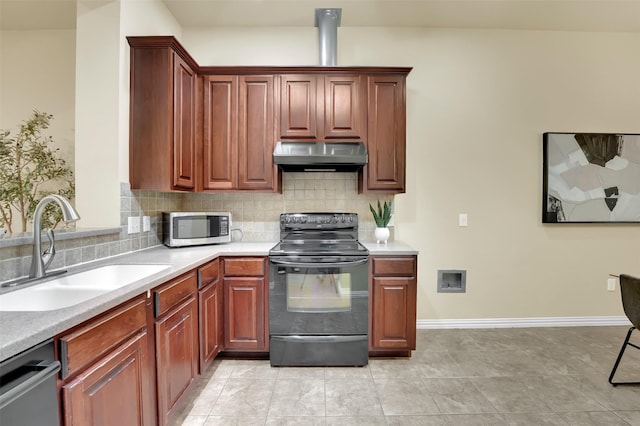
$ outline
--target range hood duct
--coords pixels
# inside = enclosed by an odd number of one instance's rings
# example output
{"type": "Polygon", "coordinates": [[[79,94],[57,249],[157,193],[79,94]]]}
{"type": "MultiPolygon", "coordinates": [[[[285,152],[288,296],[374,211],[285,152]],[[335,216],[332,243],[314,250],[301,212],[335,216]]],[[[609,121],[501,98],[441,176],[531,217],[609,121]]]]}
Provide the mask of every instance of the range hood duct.
{"type": "Polygon", "coordinates": [[[367,164],[368,158],[366,147],[363,142],[343,142],[337,143],[321,142],[279,141],[276,145],[273,155],[274,162],[282,171],[295,172],[352,172],[357,171],[367,164]]]}
{"type": "Polygon", "coordinates": [[[319,57],[321,66],[337,66],[337,29],[341,23],[341,18],[342,8],[317,8],[315,11],[315,22],[314,26],[318,28],[319,42],[319,57]]]}

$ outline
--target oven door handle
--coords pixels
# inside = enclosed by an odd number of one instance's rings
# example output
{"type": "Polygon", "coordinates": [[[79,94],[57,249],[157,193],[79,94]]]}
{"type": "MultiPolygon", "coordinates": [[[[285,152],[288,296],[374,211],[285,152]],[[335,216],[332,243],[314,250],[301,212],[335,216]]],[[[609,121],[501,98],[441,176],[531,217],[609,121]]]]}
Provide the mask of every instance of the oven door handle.
{"type": "Polygon", "coordinates": [[[269,262],[279,265],[291,266],[305,268],[314,268],[325,267],[336,268],[348,266],[354,266],[366,264],[368,262],[368,258],[353,261],[337,262],[326,263],[320,262],[315,263],[305,262],[291,261],[271,258],[269,262]]]}

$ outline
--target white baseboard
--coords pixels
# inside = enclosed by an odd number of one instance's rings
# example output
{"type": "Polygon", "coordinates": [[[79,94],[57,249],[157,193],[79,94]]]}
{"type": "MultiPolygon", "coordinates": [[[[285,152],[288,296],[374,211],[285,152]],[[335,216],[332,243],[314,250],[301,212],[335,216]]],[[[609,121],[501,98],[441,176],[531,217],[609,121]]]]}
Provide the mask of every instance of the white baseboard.
{"type": "Polygon", "coordinates": [[[538,327],[563,327],[586,326],[631,326],[631,324],[626,316],[596,316],[592,317],[550,317],[528,318],[499,318],[477,319],[465,319],[417,320],[417,329],[441,329],[464,328],[515,328],[538,327]]]}

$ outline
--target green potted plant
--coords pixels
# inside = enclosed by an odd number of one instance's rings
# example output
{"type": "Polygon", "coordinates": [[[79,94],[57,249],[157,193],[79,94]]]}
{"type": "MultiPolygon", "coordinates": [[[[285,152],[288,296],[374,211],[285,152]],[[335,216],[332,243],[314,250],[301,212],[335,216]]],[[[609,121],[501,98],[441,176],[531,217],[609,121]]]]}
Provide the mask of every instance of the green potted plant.
{"type": "Polygon", "coordinates": [[[370,210],[373,216],[374,220],[376,224],[376,229],[374,234],[377,242],[378,243],[382,242],[386,244],[389,238],[390,234],[389,230],[388,225],[391,219],[392,205],[391,201],[387,202],[386,200],[382,205],[378,199],[377,205],[377,209],[370,204],[369,203],[370,210]]]}
{"type": "MultiPolygon", "coordinates": [[[[0,227],[9,233],[16,232],[15,226],[19,224],[24,233],[27,229],[27,222],[32,220],[35,209],[40,200],[47,195],[56,193],[67,198],[74,198],[75,188],[72,170],[58,154],[59,148],[52,147],[53,140],[51,136],[46,136],[42,133],[48,129],[53,116],[45,112],[33,111],[32,115],[19,126],[19,130],[13,137],[10,131],[0,129],[0,227]]],[[[53,229],[62,219],[62,212],[52,205],[46,207],[42,222],[43,227],[53,229]]]]}

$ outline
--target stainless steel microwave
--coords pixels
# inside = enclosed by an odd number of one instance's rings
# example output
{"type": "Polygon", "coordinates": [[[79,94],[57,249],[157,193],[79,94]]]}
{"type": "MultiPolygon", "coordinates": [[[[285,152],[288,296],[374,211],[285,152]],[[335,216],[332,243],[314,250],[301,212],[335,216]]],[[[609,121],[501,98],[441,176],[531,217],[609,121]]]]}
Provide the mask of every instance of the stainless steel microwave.
{"type": "Polygon", "coordinates": [[[179,247],[212,244],[227,243],[231,241],[231,213],[227,212],[163,212],[162,216],[163,238],[163,243],[169,247],[179,247]]]}

